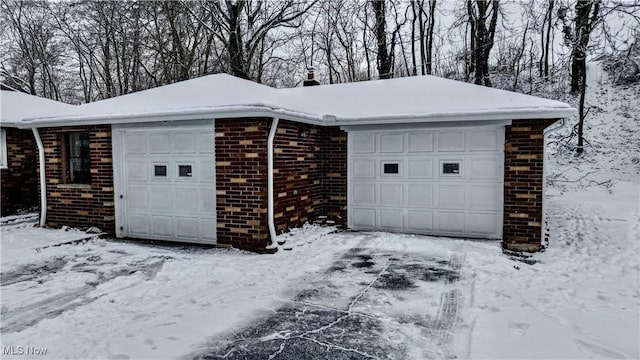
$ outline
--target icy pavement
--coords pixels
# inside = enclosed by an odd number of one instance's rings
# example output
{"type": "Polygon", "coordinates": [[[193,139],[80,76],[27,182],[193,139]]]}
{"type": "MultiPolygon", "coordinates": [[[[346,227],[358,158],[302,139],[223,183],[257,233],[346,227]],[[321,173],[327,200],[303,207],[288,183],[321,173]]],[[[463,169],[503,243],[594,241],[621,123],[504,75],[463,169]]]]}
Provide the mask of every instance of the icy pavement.
{"type": "MultiPolygon", "coordinates": [[[[421,358],[447,358],[451,355],[450,342],[453,328],[458,319],[460,293],[457,284],[462,259],[456,256],[450,258],[430,257],[422,253],[388,251],[366,247],[355,247],[350,250],[320,276],[300,291],[272,314],[226,339],[217,339],[195,354],[196,359],[210,359],[221,358],[230,359],[261,358],[296,359],[421,358]]],[[[371,235],[360,242],[364,245],[378,235],[371,235]]]]}
{"type": "MultiPolygon", "coordinates": [[[[212,357],[220,353],[251,354],[263,355],[280,354],[279,358],[301,355],[301,348],[307,348],[306,357],[361,357],[440,358],[449,356],[462,294],[457,286],[462,257],[457,252],[435,245],[433,238],[390,235],[381,233],[349,233],[327,234],[332,228],[308,227],[286,236],[294,250],[271,255],[257,255],[235,250],[207,249],[177,246],[157,246],[97,239],[34,250],[2,265],[2,345],[45,347],[49,358],[106,358],[119,359],[195,357],[212,357]],[[240,343],[234,340],[257,337],[262,340],[240,343]]],[[[3,224],[2,234],[24,231],[26,238],[34,234],[34,229],[22,226],[18,229],[3,224]]]]}

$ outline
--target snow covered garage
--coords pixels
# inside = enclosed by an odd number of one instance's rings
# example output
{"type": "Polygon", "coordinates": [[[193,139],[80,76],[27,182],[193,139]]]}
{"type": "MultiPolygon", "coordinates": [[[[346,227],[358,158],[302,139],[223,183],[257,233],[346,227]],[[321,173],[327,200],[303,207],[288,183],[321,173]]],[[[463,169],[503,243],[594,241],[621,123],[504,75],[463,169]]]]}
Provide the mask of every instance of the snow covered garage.
{"type": "Polygon", "coordinates": [[[275,234],[325,215],[355,230],[378,230],[478,238],[502,238],[507,247],[518,250],[535,250],[540,247],[542,234],[543,155],[544,132],[550,125],[574,112],[569,104],[428,76],[278,90],[221,73],[79,106],[68,112],[24,119],[20,126],[40,128],[46,157],[47,221],[49,225],[97,226],[117,236],[208,243],[222,243],[256,251],[267,251],[275,234]],[[75,175],[70,169],[78,153],[84,166],[75,175]]]}

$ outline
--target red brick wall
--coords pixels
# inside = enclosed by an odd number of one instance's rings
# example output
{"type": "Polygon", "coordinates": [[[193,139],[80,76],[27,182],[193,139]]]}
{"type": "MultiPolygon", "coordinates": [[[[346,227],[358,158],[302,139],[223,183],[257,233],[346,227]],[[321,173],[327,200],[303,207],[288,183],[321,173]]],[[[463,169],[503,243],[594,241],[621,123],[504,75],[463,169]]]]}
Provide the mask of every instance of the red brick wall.
{"type": "Polygon", "coordinates": [[[316,220],[318,216],[325,216],[339,224],[346,224],[346,196],[347,186],[346,161],[347,151],[346,133],[336,127],[323,127],[297,123],[289,121],[280,121],[275,141],[275,221],[278,232],[316,220]]]}
{"type": "Polygon", "coordinates": [[[514,120],[511,126],[507,126],[505,130],[505,155],[503,244],[508,249],[518,251],[536,251],[540,249],[541,243],[542,215],[543,180],[543,148],[544,142],[543,129],[551,124],[556,120],[514,120]]]}
{"type": "Polygon", "coordinates": [[[346,226],[347,222],[347,133],[342,130],[338,127],[326,127],[321,129],[323,130],[323,142],[320,155],[322,159],[323,175],[323,208],[322,213],[338,224],[342,224],[346,226]]]}
{"type": "Polygon", "coordinates": [[[319,215],[323,215],[323,179],[322,158],[323,128],[315,126],[287,121],[280,121],[274,142],[274,187],[275,205],[274,214],[276,229],[278,233],[290,228],[302,225],[306,222],[315,220],[319,215]]]}
{"type": "MultiPolygon", "coordinates": [[[[322,127],[282,120],[279,124],[274,143],[274,214],[276,229],[278,233],[314,220],[321,215],[327,215],[339,222],[346,222],[346,134],[336,127],[322,127]]],[[[267,214],[267,141],[272,120],[259,118],[255,119],[216,119],[216,126],[217,235],[219,243],[230,244],[235,247],[262,252],[269,241],[267,214]]]]}
{"type": "Polygon", "coordinates": [[[261,118],[251,119],[215,119],[216,173],[217,241],[222,244],[229,244],[235,247],[254,251],[263,252],[268,242],[267,207],[267,140],[270,127],[271,119],[261,118]]]}
{"type": "Polygon", "coordinates": [[[8,167],[0,170],[1,215],[4,216],[12,214],[19,210],[35,207],[39,206],[39,200],[38,181],[39,183],[37,149],[33,135],[31,130],[24,130],[12,128],[5,128],[6,134],[6,144],[8,167]]]}
{"type": "Polygon", "coordinates": [[[111,130],[111,125],[47,128],[39,130],[44,145],[47,183],[47,226],[58,227],[63,225],[82,228],[94,226],[112,235],[115,231],[115,216],[112,160],[111,130]],[[91,155],[91,181],[90,185],[65,184],[65,172],[63,160],[63,142],[64,132],[73,131],[89,131],[91,155]]]}

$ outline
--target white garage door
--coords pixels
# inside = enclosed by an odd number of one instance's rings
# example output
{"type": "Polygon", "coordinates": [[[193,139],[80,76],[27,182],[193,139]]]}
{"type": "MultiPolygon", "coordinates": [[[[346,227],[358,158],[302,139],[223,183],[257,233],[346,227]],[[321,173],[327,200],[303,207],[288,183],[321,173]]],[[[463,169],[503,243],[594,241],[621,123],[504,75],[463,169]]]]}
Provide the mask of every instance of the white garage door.
{"type": "Polygon", "coordinates": [[[214,129],[212,124],[207,126],[191,127],[186,126],[142,128],[114,129],[113,133],[114,141],[114,169],[116,173],[116,206],[118,210],[116,214],[117,236],[126,237],[204,243],[216,243],[216,202],[214,144],[214,129]]]}
{"type": "Polygon", "coordinates": [[[355,230],[381,230],[422,234],[483,238],[500,238],[502,234],[504,126],[426,129],[394,131],[349,131],[348,138],[349,166],[348,217],[349,227],[355,230]]]}

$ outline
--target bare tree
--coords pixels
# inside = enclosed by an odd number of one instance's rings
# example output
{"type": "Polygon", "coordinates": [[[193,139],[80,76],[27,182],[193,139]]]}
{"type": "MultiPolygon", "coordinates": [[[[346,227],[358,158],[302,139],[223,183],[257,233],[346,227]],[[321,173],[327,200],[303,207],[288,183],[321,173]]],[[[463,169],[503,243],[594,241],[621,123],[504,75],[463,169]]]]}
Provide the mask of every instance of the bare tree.
{"type": "Polygon", "coordinates": [[[486,86],[491,86],[491,81],[489,75],[489,56],[494,43],[494,39],[499,11],[499,0],[467,0],[467,12],[470,29],[472,60],[471,68],[474,73],[474,82],[477,84],[483,84],[486,86]]]}

